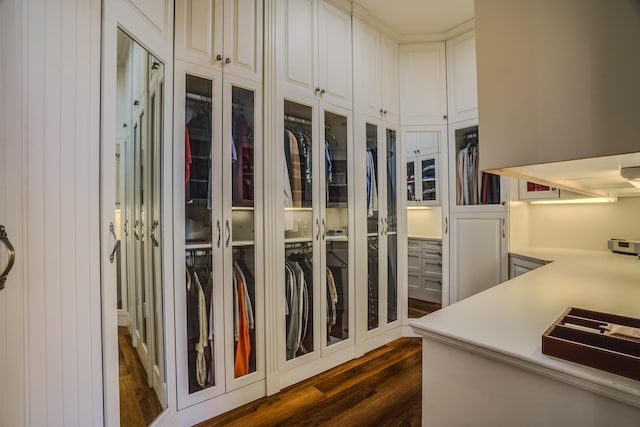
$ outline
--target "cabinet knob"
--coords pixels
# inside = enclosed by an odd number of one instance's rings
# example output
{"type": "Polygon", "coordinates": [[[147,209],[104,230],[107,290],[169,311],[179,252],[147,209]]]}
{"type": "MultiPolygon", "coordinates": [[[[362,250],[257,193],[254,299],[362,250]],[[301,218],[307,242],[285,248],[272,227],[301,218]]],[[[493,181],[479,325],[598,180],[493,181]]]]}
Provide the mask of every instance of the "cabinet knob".
{"type": "Polygon", "coordinates": [[[316,87],[314,91],[315,94],[318,94],[320,91],[321,90],[320,87],[316,87]]]}
{"type": "Polygon", "coordinates": [[[225,60],[226,65],[227,64],[231,63],[231,60],[228,56],[225,60]]]}
{"type": "Polygon", "coordinates": [[[384,116],[385,115],[387,114],[387,110],[385,109],[383,112],[384,116]]]}
{"type": "Polygon", "coordinates": [[[443,119],[446,120],[447,120],[448,116],[445,114],[444,116],[443,114],[443,119]]]}
{"type": "Polygon", "coordinates": [[[322,95],[326,93],[326,91],[324,88],[320,90],[320,94],[322,95]]]}
{"type": "Polygon", "coordinates": [[[220,61],[224,58],[223,57],[221,54],[217,54],[216,56],[216,60],[219,61],[220,61]]]}
{"type": "Polygon", "coordinates": [[[384,112],[385,111],[381,108],[379,111],[380,114],[383,114],[384,112]]]}

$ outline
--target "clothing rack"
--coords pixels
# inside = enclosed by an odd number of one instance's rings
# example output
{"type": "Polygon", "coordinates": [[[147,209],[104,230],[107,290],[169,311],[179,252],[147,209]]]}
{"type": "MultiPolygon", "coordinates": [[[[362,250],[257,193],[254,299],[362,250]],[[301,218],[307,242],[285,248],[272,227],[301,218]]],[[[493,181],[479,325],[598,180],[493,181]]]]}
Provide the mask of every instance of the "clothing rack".
{"type": "Polygon", "coordinates": [[[285,120],[292,123],[302,124],[311,126],[312,125],[312,121],[308,119],[302,118],[286,114],[285,113],[284,118],[285,120]]]}
{"type": "Polygon", "coordinates": [[[188,92],[187,94],[186,92],[186,99],[193,101],[202,102],[206,102],[210,103],[212,102],[212,98],[208,96],[202,95],[197,94],[188,92]]]}

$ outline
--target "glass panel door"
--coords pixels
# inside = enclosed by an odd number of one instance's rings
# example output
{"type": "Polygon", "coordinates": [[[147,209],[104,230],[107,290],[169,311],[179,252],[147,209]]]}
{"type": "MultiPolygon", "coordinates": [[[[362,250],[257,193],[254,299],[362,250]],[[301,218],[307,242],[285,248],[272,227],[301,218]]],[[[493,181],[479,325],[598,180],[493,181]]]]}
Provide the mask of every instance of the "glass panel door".
{"type": "Polygon", "coordinates": [[[412,202],[417,200],[416,193],[416,172],[415,168],[416,164],[415,160],[411,160],[406,163],[407,167],[407,201],[412,202]]]}
{"type": "Polygon", "coordinates": [[[286,360],[291,360],[314,351],[314,326],[313,251],[314,229],[320,234],[320,223],[314,225],[312,172],[313,156],[313,107],[284,100],[284,168],[284,205],[285,277],[286,315],[286,360]]]}
{"type": "Polygon", "coordinates": [[[386,177],[387,213],[384,228],[384,233],[387,237],[387,255],[388,259],[387,266],[387,323],[397,320],[398,309],[397,252],[397,156],[396,131],[391,129],[386,129],[385,141],[386,149],[386,177]]]}
{"type": "Polygon", "coordinates": [[[218,220],[216,231],[216,242],[212,241],[212,199],[213,195],[212,178],[212,146],[213,142],[212,129],[212,80],[186,74],[185,123],[185,229],[186,249],[185,253],[186,269],[186,332],[187,342],[179,345],[187,345],[188,389],[190,394],[212,387],[216,384],[214,356],[214,342],[212,308],[212,296],[214,292],[213,245],[220,247],[221,241],[221,225],[218,220]]]}
{"type": "Polygon", "coordinates": [[[421,184],[422,192],[422,201],[433,201],[437,200],[436,166],[436,162],[435,158],[421,159],[421,176],[422,186],[421,184]]]}
{"type": "Polygon", "coordinates": [[[456,178],[456,205],[476,205],[497,204],[501,204],[500,178],[498,175],[482,172],[478,169],[479,155],[479,137],[478,126],[472,126],[455,130],[455,158],[454,162],[456,166],[455,176],[456,178]]]}
{"type": "MultiPolygon", "coordinates": [[[[227,164],[231,164],[232,202],[232,244],[233,260],[231,280],[231,287],[233,298],[233,337],[234,377],[238,378],[256,371],[256,287],[255,234],[255,145],[254,135],[255,113],[255,93],[247,89],[232,86],[231,153],[231,159],[227,164]]],[[[225,221],[225,228],[229,223],[225,221]]]]}
{"type": "Polygon", "coordinates": [[[325,111],[324,116],[325,132],[324,150],[325,178],[325,213],[326,229],[325,255],[326,269],[326,324],[327,330],[326,345],[332,345],[349,338],[349,237],[348,137],[347,117],[325,111]]]}
{"type": "Polygon", "coordinates": [[[379,324],[379,238],[378,234],[379,230],[379,212],[378,191],[379,183],[378,179],[379,175],[378,158],[378,126],[366,123],[366,148],[367,220],[367,264],[368,268],[367,295],[367,327],[369,331],[378,328],[379,324]]]}

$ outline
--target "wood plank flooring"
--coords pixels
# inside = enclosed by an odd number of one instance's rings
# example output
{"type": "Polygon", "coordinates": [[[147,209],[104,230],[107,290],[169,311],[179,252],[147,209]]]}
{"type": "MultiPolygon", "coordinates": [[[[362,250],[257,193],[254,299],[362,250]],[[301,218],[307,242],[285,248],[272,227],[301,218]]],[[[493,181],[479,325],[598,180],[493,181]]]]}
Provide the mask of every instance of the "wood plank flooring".
{"type": "Polygon", "coordinates": [[[162,407],[153,389],[149,387],[146,373],[137,353],[133,347],[128,329],[124,327],[118,327],[119,355],[120,412],[120,425],[124,427],[146,427],[163,411],[162,407]]]}
{"type": "Polygon", "coordinates": [[[421,426],[421,340],[417,338],[401,338],[375,350],[358,359],[350,361],[331,370],[294,385],[272,396],[263,398],[201,423],[197,427],[230,426],[319,426],[326,425],[355,427],[360,426],[421,426]]]}
{"type": "Polygon", "coordinates": [[[408,298],[408,318],[419,318],[424,316],[441,308],[441,304],[419,300],[418,299],[408,298]]]}

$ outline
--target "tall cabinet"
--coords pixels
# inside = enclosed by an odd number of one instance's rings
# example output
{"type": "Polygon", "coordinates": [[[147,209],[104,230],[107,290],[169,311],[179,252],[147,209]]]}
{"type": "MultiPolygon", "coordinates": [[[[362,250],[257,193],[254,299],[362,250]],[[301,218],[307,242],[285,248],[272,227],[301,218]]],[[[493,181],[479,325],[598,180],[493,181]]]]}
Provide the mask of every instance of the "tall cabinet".
{"type": "Polygon", "coordinates": [[[363,253],[358,270],[367,273],[358,277],[358,325],[360,341],[359,352],[366,351],[393,337],[395,333],[399,334],[402,289],[398,272],[407,264],[400,262],[398,247],[407,240],[401,237],[404,223],[399,216],[400,178],[401,165],[399,153],[400,145],[399,124],[398,47],[384,35],[354,16],[354,75],[358,76],[355,80],[355,147],[359,161],[356,166],[357,179],[355,183],[359,210],[357,214],[359,253],[363,253]]]}
{"type": "Polygon", "coordinates": [[[262,135],[262,1],[203,1],[184,0],[176,2],[175,127],[174,150],[176,176],[175,189],[175,242],[184,242],[183,251],[176,251],[176,276],[176,344],[178,403],[179,409],[199,403],[221,410],[211,399],[218,396],[232,396],[237,390],[246,400],[264,393],[265,364],[264,283],[262,218],[263,214],[262,161],[264,146],[262,135]]]}
{"type": "Polygon", "coordinates": [[[280,0],[275,3],[276,35],[276,132],[278,140],[272,147],[276,161],[274,167],[280,215],[277,232],[280,236],[271,247],[277,251],[278,264],[275,287],[278,314],[274,331],[270,331],[277,343],[276,356],[280,387],[285,387],[354,357],[354,210],[351,72],[352,68],[351,43],[351,19],[349,15],[323,1],[280,0]]]}
{"type": "Polygon", "coordinates": [[[507,180],[498,176],[479,171],[479,146],[482,142],[482,123],[478,123],[475,41],[475,35],[472,31],[446,41],[447,61],[447,81],[449,117],[449,215],[446,226],[449,232],[450,256],[448,303],[453,303],[500,283],[508,278],[507,241],[507,180]]]}

